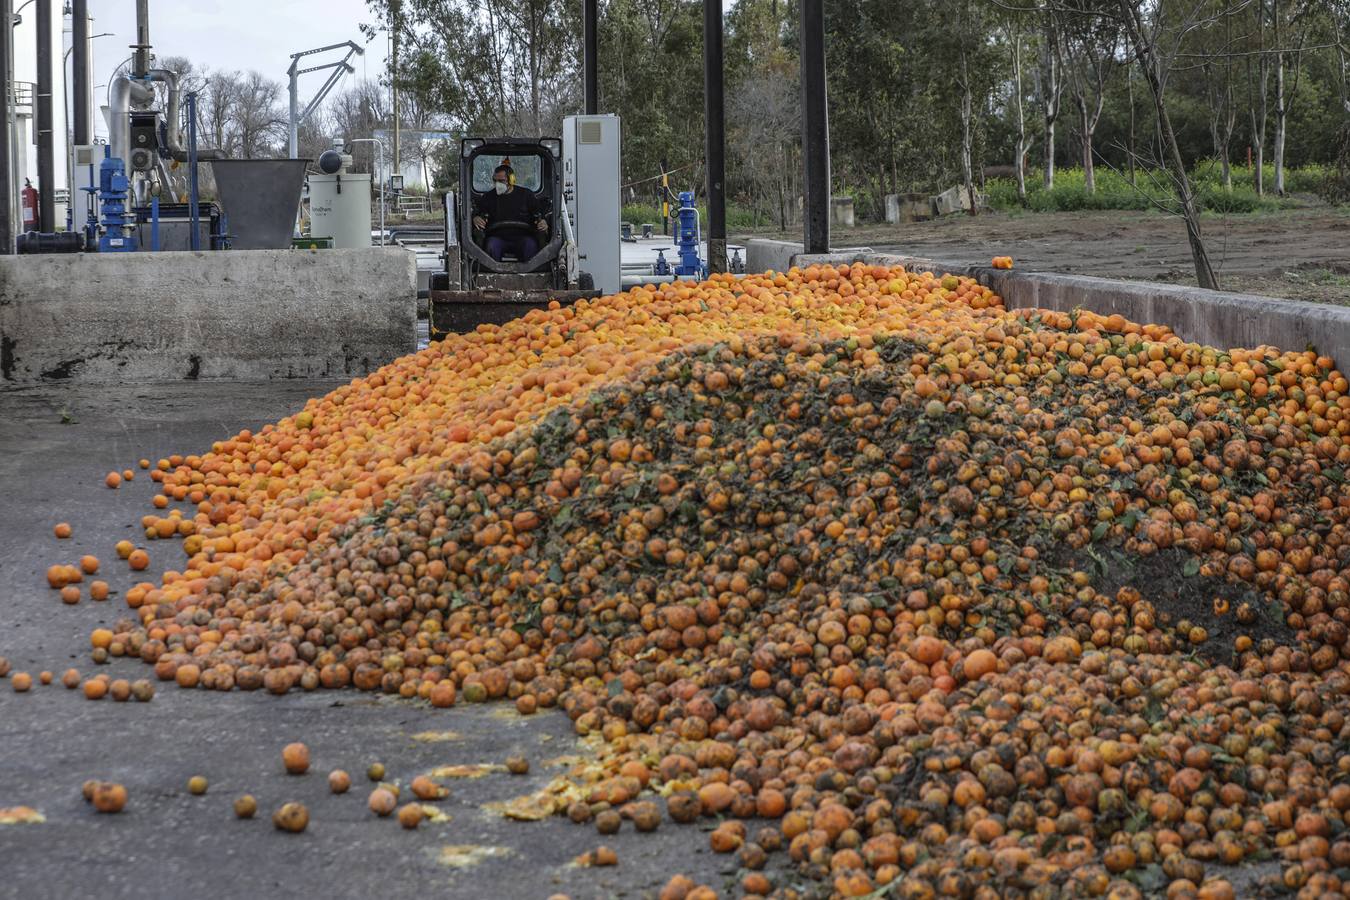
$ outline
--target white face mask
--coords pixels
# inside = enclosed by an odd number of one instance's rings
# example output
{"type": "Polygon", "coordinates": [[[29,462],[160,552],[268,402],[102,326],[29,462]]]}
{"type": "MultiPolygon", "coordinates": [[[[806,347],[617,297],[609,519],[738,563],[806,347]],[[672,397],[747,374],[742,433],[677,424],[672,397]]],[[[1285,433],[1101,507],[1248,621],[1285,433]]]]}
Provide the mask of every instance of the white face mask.
{"type": "Polygon", "coordinates": [[[505,182],[497,181],[494,184],[494,190],[499,195],[505,194],[508,190],[508,186],[505,182]]]}

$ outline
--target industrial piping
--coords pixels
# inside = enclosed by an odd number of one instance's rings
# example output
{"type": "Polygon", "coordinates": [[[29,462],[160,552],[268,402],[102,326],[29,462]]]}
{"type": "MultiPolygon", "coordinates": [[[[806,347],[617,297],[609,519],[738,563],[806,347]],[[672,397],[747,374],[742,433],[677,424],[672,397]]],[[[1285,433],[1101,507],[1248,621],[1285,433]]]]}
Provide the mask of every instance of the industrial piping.
{"type": "MultiPolygon", "coordinates": [[[[166,144],[172,158],[180,162],[188,162],[188,152],[183,144],[179,125],[181,100],[180,79],[178,73],[167,69],[151,69],[145,74],[148,80],[165,84],[168,91],[168,102],[165,116],[166,120],[165,136],[166,144]]],[[[198,148],[197,155],[199,160],[223,159],[226,155],[218,149],[198,148]]]]}
{"type": "Polygon", "coordinates": [[[37,0],[36,24],[37,96],[37,128],[39,201],[38,232],[55,232],[55,180],[53,100],[52,21],[52,0],[37,0]]]}
{"type": "MultiPolygon", "coordinates": [[[[172,158],[180,162],[188,162],[188,150],[183,146],[180,126],[181,92],[179,74],[169,69],[148,69],[143,80],[124,74],[116,74],[112,83],[110,135],[109,142],[113,156],[125,160],[130,156],[130,130],[129,115],[132,107],[148,108],[154,100],[154,94],[148,83],[157,82],[165,84],[168,92],[165,135],[167,148],[172,158]]],[[[226,158],[224,152],[218,149],[198,148],[198,158],[208,160],[226,158]]]]}
{"type": "Polygon", "coordinates": [[[150,50],[151,46],[149,32],[149,0],[137,0],[136,7],[137,42],[134,46],[135,50],[133,73],[138,77],[143,77],[149,68],[150,50]]]}

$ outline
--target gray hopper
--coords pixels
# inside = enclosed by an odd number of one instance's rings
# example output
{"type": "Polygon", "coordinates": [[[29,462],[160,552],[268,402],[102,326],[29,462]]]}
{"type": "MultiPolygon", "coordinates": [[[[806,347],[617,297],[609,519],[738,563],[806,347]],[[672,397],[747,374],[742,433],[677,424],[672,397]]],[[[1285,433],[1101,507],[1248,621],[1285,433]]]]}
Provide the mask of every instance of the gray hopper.
{"type": "Polygon", "coordinates": [[[284,249],[290,247],[308,159],[255,159],[251,160],[210,160],[202,163],[212,166],[220,203],[228,219],[228,227],[232,249],[284,249]]]}

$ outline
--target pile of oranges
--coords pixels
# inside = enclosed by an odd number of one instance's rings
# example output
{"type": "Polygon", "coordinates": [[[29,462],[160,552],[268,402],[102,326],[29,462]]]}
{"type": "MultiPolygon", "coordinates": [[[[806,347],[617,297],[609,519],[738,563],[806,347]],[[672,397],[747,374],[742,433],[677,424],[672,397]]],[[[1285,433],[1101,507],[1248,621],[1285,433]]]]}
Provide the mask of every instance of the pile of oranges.
{"type": "Polygon", "coordinates": [[[356,687],[446,705],[508,699],[523,713],[561,706],[581,733],[603,737],[603,765],[555,810],[579,822],[649,821],[654,795],[674,822],[719,817],[711,848],[739,856],[745,892],[771,891],[784,865],[849,897],[892,887],[896,896],[1235,895],[1229,866],[1272,858],[1274,885],[1314,897],[1349,890],[1350,740],[1350,553],[1346,379],[1315,352],[1209,349],[1116,316],[1004,310],[998,297],[969,279],[847,265],[634,290],[444,341],[314,401],[282,422],[153,467],[168,515],[146,517],[146,537],[182,537],[187,563],[126,595],[137,619],[121,622],[111,641],[185,687],[274,690],[356,687]]]}

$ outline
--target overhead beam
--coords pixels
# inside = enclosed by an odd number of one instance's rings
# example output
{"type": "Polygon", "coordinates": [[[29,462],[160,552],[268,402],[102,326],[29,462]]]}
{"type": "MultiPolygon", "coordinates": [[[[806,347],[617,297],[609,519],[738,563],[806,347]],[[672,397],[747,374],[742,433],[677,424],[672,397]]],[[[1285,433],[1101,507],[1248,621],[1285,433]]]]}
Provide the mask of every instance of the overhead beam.
{"type": "Polygon", "coordinates": [[[289,158],[298,158],[298,127],[300,122],[306,119],[323,100],[344,72],[355,72],[349,61],[355,56],[364,54],[364,49],[352,40],[290,54],[291,63],[288,69],[288,95],[289,103],[288,142],[289,158]],[[301,111],[299,99],[299,77],[304,74],[320,71],[329,68],[337,69],[327,80],[315,98],[301,111]],[[299,69],[299,59],[344,48],[349,51],[340,61],[303,69],[299,69]]]}

